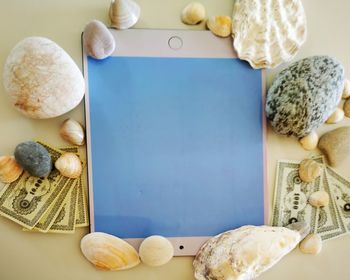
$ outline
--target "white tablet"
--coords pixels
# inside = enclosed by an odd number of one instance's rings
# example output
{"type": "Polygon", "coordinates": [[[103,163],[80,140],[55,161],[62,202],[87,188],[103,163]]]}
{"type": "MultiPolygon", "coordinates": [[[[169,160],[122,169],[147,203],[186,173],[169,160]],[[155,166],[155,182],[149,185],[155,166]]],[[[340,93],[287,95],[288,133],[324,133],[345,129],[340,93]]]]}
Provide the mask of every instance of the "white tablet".
{"type": "Polygon", "coordinates": [[[264,196],[265,182],[264,159],[265,152],[264,81],[262,72],[251,68],[247,63],[236,58],[231,38],[222,39],[207,31],[161,30],[131,30],[123,31],[111,30],[116,42],[116,48],[112,56],[100,61],[84,55],[84,73],[88,90],[86,96],[86,114],[91,231],[102,231],[125,239],[137,248],[142,240],[151,235],[161,235],[169,238],[175,249],[175,255],[195,255],[200,247],[210,236],[247,224],[264,225],[264,196]]]}

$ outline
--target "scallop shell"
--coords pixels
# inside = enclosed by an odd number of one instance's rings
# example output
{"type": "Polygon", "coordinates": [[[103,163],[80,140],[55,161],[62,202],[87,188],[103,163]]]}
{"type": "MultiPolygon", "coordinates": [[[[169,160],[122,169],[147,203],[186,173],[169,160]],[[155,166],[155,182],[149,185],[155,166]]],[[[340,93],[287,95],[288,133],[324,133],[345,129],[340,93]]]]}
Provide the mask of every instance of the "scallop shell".
{"type": "Polygon", "coordinates": [[[111,3],[109,11],[109,17],[111,21],[111,27],[113,27],[117,29],[127,29],[135,25],[138,20],[140,16],[140,9],[139,5],[135,2],[131,0],[113,0],[111,3]]]}
{"type": "Polygon", "coordinates": [[[301,239],[301,235],[296,231],[281,227],[259,226],[244,226],[240,228],[223,233],[210,239],[202,246],[194,260],[193,264],[195,272],[195,278],[198,280],[205,280],[209,279],[213,280],[230,279],[250,280],[255,278],[278,262],[281,258],[287,254],[298,244],[301,239]]]}
{"type": "Polygon", "coordinates": [[[87,235],[82,238],[81,243],[81,250],[84,256],[92,263],[98,268],[108,270],[123,270],[131,268],[139,264],[140,260],[138,255],[136,251],[133,247],[123,240],[114,236],[105,233],[99,232],[95,232],[87,235]]]}
{"type": "Polygon", "coordinates": [[[193,25],[197,24],[204,20],[206,14],[205,9],[205,8],[202,3],[196,2],[190,2],[183,10],[181,16],[182,21],[186,24],[193,25]]]}
{"type": "Polygon", "coordinates": [[[256,69],[263,68],[273,68],[284,62],[290,61],[296,54],[306,39],[307,32],[305,12],[301,0],[236,0],[234,5],[233,14],[233,28],[234,46],[239,58],[248,61],[252,67],[256,69]]]}
{"type": "Polygon", "coordinates": [[[230,17],[226,16],[213,16],[209,18],[207,22],[207,27],[216,35],[222,37],[227,37],[231,34],[232,30],[232,21],[230,17]]]}
{"type": "Polygon", "coordinates": [[[81,175],[82,171],[82,166],[81,162],[79,158],[76,154],[72,153],[65,153],[56,160],[55,165],[56,169],[60,171],[61,175],[62,175],[69,178],[77,178],[81,175]]]}
{"type": "Polygon", "coordinates": [[[74,145],[84,145],[85,141],[85,134],[84,129],[80,123],[72,119],[66,119],[62,124],[60,130],[60,134],[63,139],[74,145]]]}
{"type": "Polygon", "coordinates": [[[11,183],[17,180],[22,173],[23,172],[23,168],[18,164],[13,156],[1,156],[0,159],[0,180],[4,183],[11,183]]]}

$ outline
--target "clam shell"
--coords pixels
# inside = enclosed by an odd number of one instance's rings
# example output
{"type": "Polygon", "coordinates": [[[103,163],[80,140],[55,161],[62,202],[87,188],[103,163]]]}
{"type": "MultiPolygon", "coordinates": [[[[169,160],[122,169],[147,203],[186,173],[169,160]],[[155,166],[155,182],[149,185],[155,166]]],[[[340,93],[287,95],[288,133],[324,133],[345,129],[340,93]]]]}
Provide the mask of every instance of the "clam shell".
{"type": "Polygon", "coordinates": [[[253,68],[273,68],[284,62],[289,61],[294,57],[306,39],[307,31],[305,14],[301,0],[236,0],[234,5],[233,14],[233,27],[234,46],[239,58],[248,61],[253,68]]]}
{"type": "Polygon", "coordinates": [[[207,241],[200,249],[193,263],[196,280],[205,280],[209,279],[213,280],[230,279],[250,280],[255,278],[278,262],[282,257],[290,252],[301,240],[301,236],[299,232],[282,227],[256,226],[244,226],[235,230],[229,231],[216,236],[207,241]]]}
{"type": "Polygon", "coordinates": [[[23,168],[18,164],[13,156],[1,156],[0,159],[0,180],[4,183],[11,183],[17,180],[22,173],[23,172],[23,168]]]}
{"type": "Polygon", "coordinates": [[[220,37],[227,37],[231,34],[232,30],[232,21],[230,17],[226,16],[213,16],[209,18],[207,22],[207,27],[216,35],[220,37]]]}
{"type": "Polygon", "coordinates": [[[315,255],[321,252],[322,248],[322,239],[319,234],[312,234],[314,233],[310,234],[300,243],[299,247],[301,252],[305,254],[310,254],[315,255]]]}
{"type": "Polygon", "coordinates": [[[322,169],[322,165],[311,159],[305,159],[300,163],[299,172],[299,176],[301,180],[308,183],[313,181],[315,179],[321,175],[322,169]]]}
{"type": "Polygon", "coordinates": [[[155,235],[144,239],[140,246],[139,250],[139,254],[141,259],[144,264],[151,266],[160,266],[165,264],[169,262],[172,258],[174,254],[174,250],[173,246],[169,240],[164,237],[155,235]]]}
{"type": "Polygon", "coordinates": [[[84,145],[85,141],[85,134],[84,129],[80,123],[72,119],[66,119],[62,124],[60,130],[60,134],[63,139],[70,143],[74,145],[78,145],[79,146],[84,145]]]}
{"type": "Polygon", "coordinates": [[[183,10],[181,16],[182,21],[186,24],[193,25],[197,24],[204,20],[206,14],[205,9],[205,8],[202,3],[196,2],[190,2],[183,10]]]}
{"type": "Polygon", "coordinates": [[[329,205],[330,198],[328,193],[325,191],[318,191],[313,193],[312,193],[309,198],[308,201],[312,206],[317,207],[325,207],[329,205]]]}
{"type": "Polygon", "coordinates": [[[111,27],[113,27],[117,29],[127,29],[135,25],[138,20],[140,16],[140,9],[139,5],[135,2],[131,0],[113,0],[111,3],[109,11],[109,16],[111,23],[111,27]]]}
{"type": "Polygon", "coordinates": [[[123,270],[131,268],[139,264],[140,260],[138,255],[136,251],[133,247],[123,240],[114,236],[105,233],[99,232],[95,232],[87,235],[82,238],[81,243],[81,250],[84,256],[93,264],[98,268],[108,270],[123,270]]]}
{"type": "Polygon", "coordinates": [[[82,166],[81,162],[79,158],[76,154],[72,153],[65,153],[56,160],[55,165],[56,169],[64,176],[70,178],[77,178],[81,175],[82,171],[82,166]]]}
{"type": "Polygon", "coordinates": [[[334,124],[339,122],[343,120],[344,118],[344,111],[342,109],[338,108],[336,108],[336,109],[330,116],[326,121],[327,124],[334,124]]]}
{"type": "Polygon", "coordinates": [[[299,141],[302,146],[305,150],[312,150],[316,149],[319,139],[318,134],[314,131],[313,130],[310,134],[300,139],[299,141]]]}

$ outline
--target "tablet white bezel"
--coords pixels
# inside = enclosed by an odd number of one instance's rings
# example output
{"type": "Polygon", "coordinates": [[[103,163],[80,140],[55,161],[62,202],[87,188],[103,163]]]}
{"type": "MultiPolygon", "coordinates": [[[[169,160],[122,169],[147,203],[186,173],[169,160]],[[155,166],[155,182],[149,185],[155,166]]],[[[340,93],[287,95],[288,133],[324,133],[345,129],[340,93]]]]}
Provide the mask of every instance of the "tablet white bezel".
{"type": "MultiPolygon", "coordinates": [[[[160,30],[140,29],[118,30],[112,29],[110,30],[116,41],[116,48],[112,56],[156,57],[182,57],[205,58],[238,58],[232,46],[232,38],[220,38],[214,35],[209,31],[171,30],[160,30]],[[172,42],[175,42],[172,49],[172,42]],[[181,48],[176,48],[181,44],[181,48]]],[[[93,184],[92,175],[91,151],[91,144],[90,121],[87,58],[86,53],[83,48],[83,66],[86,85],[85,110],[86,128],[87,159],[88,173],[89,197],[90,223],[90,231],[95,232],[94,215],[93,184]]],[[[195,256],[199,249],[210,236],[196,236],[194,237],[175,237],[167,238],[173,243],[175,256],[195,256]]],[[[266,170],[264,171],[264,183],[265,223],[267,223],[268,215],[268,205],[267,201],[268,197],[267,190],[266,170]]],[[[142,241],[142,238],[124,239],[137,249],[142,241]]],[[[264,146],[266,149],[266,119],[263,115],[263,135],[264,146]]],[[[263,107],[265,102],[265,74],[263,70],[262,75],[263,87],[263,107]]],[[[266,151],[264,151],[264,166],[266,167],[266,151]]]]}

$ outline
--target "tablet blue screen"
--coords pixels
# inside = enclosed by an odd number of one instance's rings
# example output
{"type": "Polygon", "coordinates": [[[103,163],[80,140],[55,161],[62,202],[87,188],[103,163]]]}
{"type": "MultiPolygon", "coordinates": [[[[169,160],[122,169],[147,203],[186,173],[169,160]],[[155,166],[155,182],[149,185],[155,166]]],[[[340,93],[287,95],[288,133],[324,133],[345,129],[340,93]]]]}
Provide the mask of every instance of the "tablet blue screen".
{"type": "Polygon", "coordinates": [[[188,236],[209,236],[247,224],[259,225],[264,223],[264,195],[262,101],[262,78],[261,71],[251,69],[246,63],[237,59],[124,57],[111,57],[100,62],[88,57],[89,91],[95,230],[112,234],[124,238],[142,238],[155,234],[171,237],[188,236]]]}

